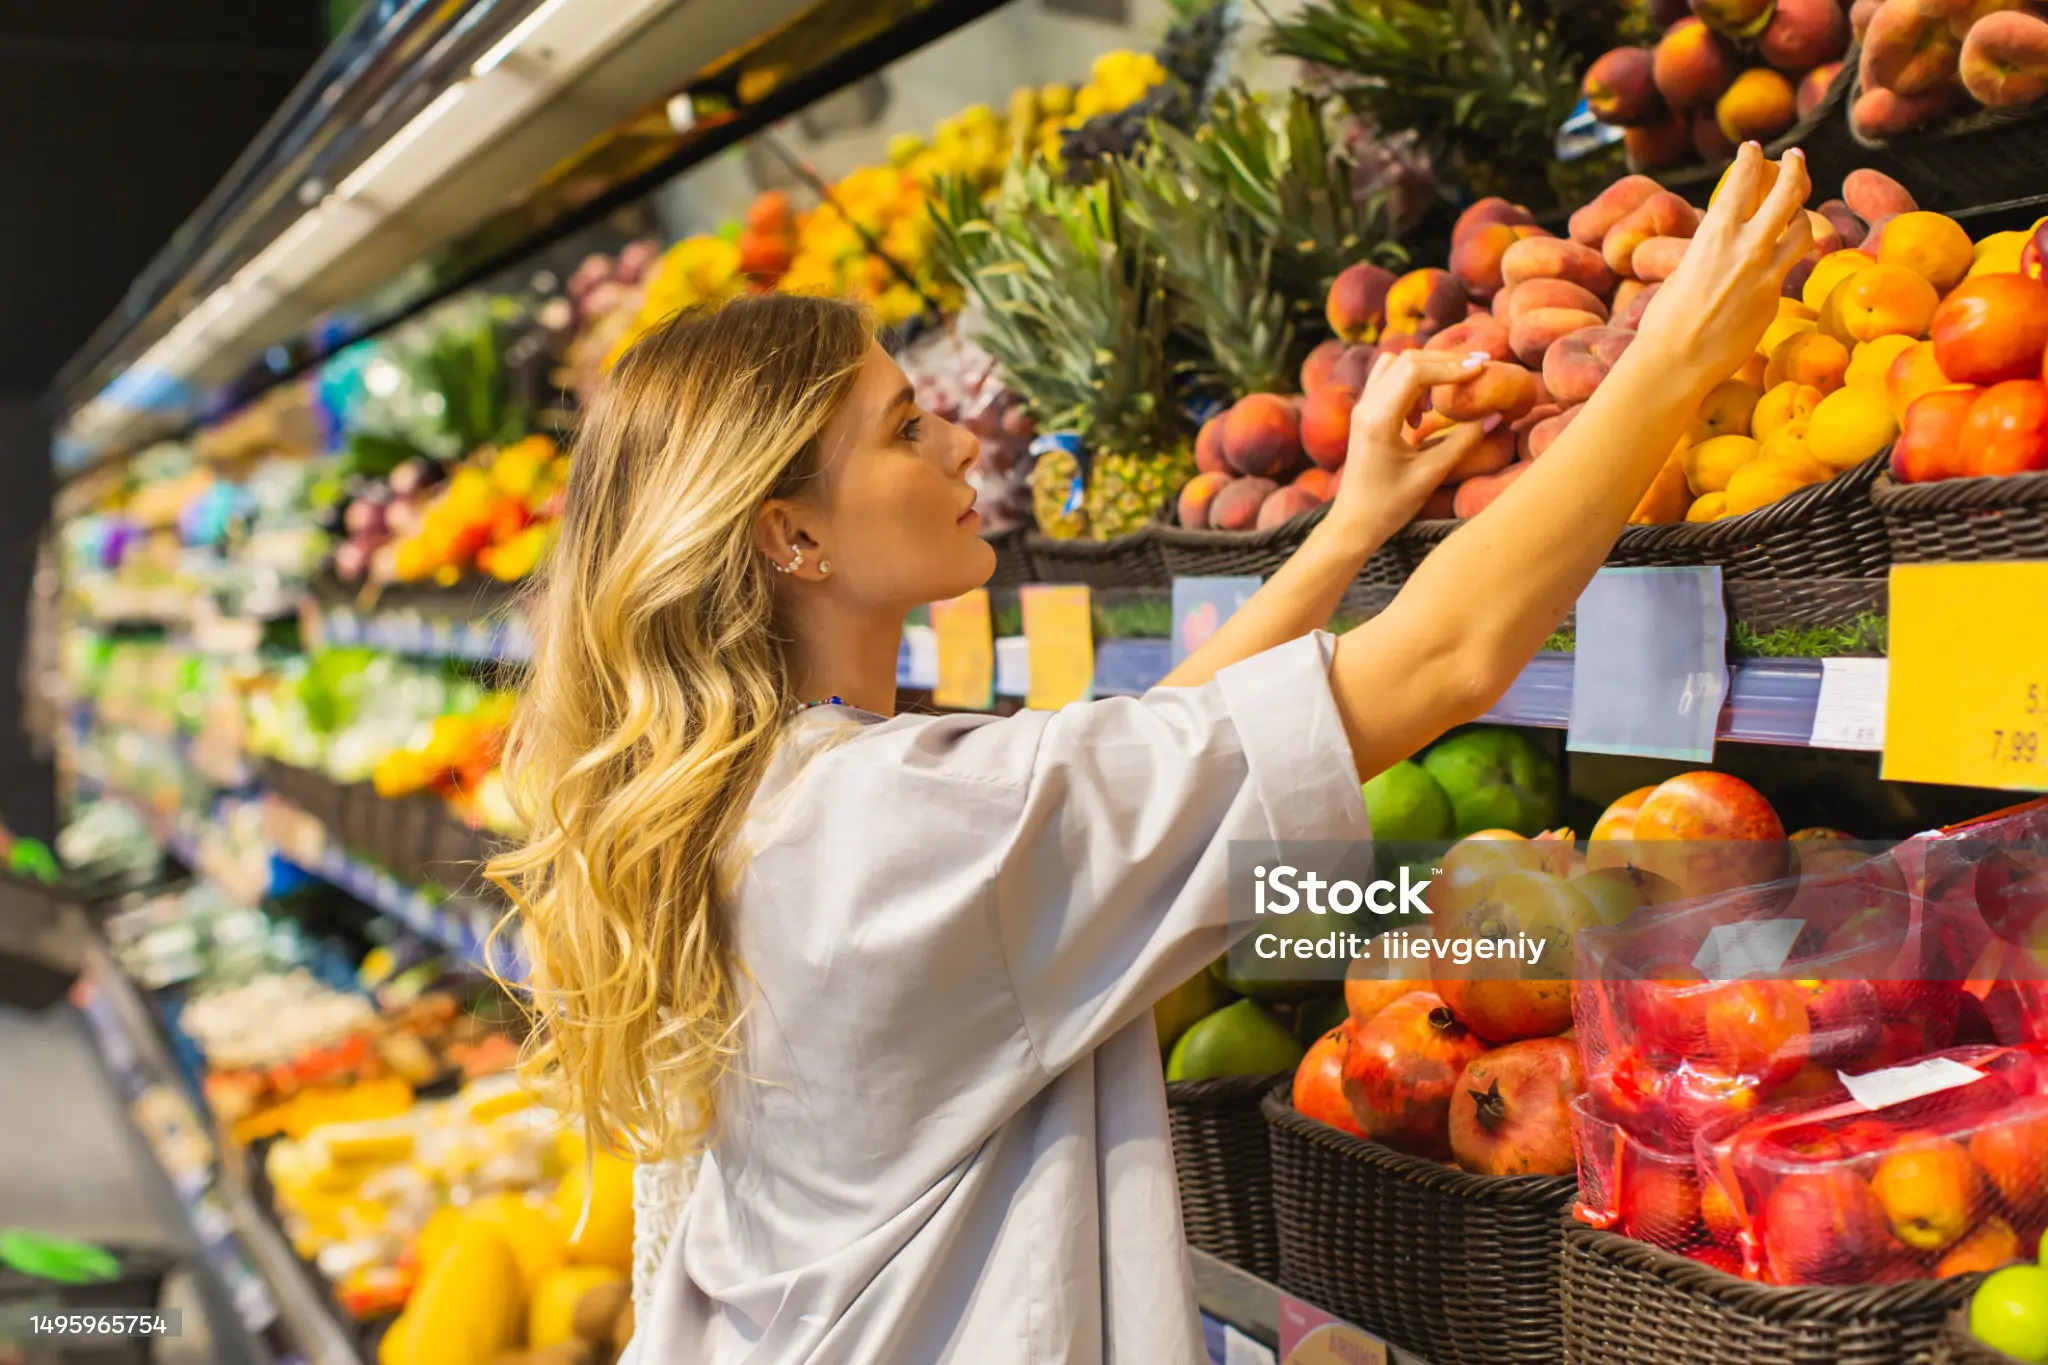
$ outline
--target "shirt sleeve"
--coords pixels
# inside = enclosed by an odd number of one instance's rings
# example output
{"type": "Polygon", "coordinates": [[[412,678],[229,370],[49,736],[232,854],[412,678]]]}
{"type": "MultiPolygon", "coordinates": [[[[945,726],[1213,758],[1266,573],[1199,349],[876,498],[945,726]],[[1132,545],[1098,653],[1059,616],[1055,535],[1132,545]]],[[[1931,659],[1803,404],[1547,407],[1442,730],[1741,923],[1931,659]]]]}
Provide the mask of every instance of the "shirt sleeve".
{"type": "Polygon", "coordinates": [[[1369,835],[1359,779],[1327,679],[1333,637],[1318,632],[1227,668],[1208,684],[1070,706],[1044,719],[1005,854],[997,864],[994,905],[1005,954],[1032,1043],[1048,1070],[1062,1071],[1226,949],[1228,848],[1234,841],[1361,840],[1369,835]]]}

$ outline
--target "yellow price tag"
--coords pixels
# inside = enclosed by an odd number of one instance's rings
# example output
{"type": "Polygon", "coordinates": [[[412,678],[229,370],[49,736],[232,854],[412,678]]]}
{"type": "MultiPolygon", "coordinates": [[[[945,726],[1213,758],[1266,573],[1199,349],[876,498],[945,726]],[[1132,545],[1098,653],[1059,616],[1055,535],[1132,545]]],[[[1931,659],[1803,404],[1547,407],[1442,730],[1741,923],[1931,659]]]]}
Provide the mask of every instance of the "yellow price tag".
{"type": "Polygon", "coordinates": [[[1896,565],[1890,573],[1889,680],[1883,778],[2022,790],[2048,790],[2048,631],[2040,627],[2042,604],[2048,601],[2048,561],[1896,565]]]}
{"type": "Polygon", "coordinates": [[[988,710],[992,707],[995,663],[990,600],[986,589],[978,588],[957,599],[930,604],[930,614],[938,652],[938,681],[933,693],[934,705],[955,710],[988,710]]]}
{"type": "Polygon", "coordinates": [[[1094,669],[1090,592],[1086,585],[1033,585],[1020,589],[1024,633],[1027,643],[1030,676],[1026,705],[1034,709],[1058,709],[1071,702],[1085,700],[1091,695],[1094,669]]]}

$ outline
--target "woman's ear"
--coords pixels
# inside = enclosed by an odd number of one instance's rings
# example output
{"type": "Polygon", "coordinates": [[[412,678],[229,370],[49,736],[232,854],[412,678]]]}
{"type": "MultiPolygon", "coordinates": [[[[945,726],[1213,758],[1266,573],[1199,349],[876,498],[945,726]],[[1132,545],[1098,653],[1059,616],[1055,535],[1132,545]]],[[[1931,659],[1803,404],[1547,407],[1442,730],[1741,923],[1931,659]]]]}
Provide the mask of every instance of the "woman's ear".
{"type": "Polygon", "coordinates": [[[823,561],[818,543],[802,525],[808,518],[801,509],[784,500],[776,499],[765,504],[755,520],[753,535],[756,548],[778,568],[786,572],[800,572],[823,561]],[[800,551],[803,558],[801,564],[796,559],[800,551]]]}

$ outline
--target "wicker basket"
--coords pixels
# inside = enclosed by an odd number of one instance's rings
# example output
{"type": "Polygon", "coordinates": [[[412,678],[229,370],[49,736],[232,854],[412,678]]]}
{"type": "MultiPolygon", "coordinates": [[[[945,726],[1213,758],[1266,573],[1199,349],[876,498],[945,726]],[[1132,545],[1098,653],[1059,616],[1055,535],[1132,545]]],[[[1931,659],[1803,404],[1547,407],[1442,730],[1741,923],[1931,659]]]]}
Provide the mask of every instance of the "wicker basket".
{"type": "Polygon", "coordinates": [[[1275,1223],[1271,1153],[1261,1103],[1264,1095],[1289,1082],[1284,1075],[1262,1075],[1176,1082],[1165,1088],[1184,1228],[1188,1244],[1258,1277],[1272,1281],[1279,1272],[1278,1234],[1275,1223]]]}
{"type": "Polygon", "coordinates": [[[1571,1365],[1764,1365],[1925,1365],[1945,1317],[1970,1294],[1979,1276],[1853,1287],[1779,1287],[1747,1281],[1674,1253],[1612,1233],[1570,1223],[1563,1232],[1564,1360],[1571,1365]]]}
{"type": "MultiPolygon", "coordinates": [[[[2048,102],[2004,110],[1978,109],[1944,123],[1880,142],[1856,136],[1844,112],[1840,125],[1860,163],[1882,171],[1904,183],[1922,208],[1955,210],[1985,206],[2039,196],[2048,174],[2048,102]]],[[[1860,94],[1860,79],[1849,100],[1860,94]]]]}
{"type": "Polygon", "coordinates": [[[1034,581],[1034,570],[1025,546],[1027,532],[1024,527],[1018,526],[988,534],[984,538],[995,552],[996,562],[993,573],[985,586],[992,588],[1017,587],[1034,581]]]}
{"type": "MultiPolygon", "coordinates": [[[[1271,576],[1297,551],[1328,512],[1328,504],[1322,504],[1279,526],[1262,531],[1215,531],[1163,526],[1155,532],[1169,578],[1185,576],[1271,576]]],[[[1411,567],[1407,557],[1397,545],[1390,543],[1372,556],[1357,578],[1360,584],[1397,587],[1405,580],[1411,567]]]]}
{"type": "Polygon", "coordinates": [[[337,836],[344,847],[364,853],[372,853],[377,837],[375,823],[383,807],[383,800],[369,781],[343,785],[339,792],[339,826],[329,826],[330,833],[337,836]]]}
{"type": "Polygon", "coordinates": [[[1577,1188],[1573,1177],[1497,1177],[1473,1175],[1342,1133],[1296,1112],[1285,1093],[1275,1090],[1262,1103],[1272,1145],[1274,1200],[1280,1235],[1280,1288],[1438,1365],[1501,1365],[1505,1362],[1553,1362],[1564,1355],[1559,1276],[1563,1215],[1577,1188]]]}
{"type": "Polygon", "coordinates": [[[1024,546],[1036,583],[1083,583],[1093,588],[1170,587],[1171,579],[1162,558],[1156,525],[1149,524],[1134,532],[1108,541],[1049,538],[1035,531],[1025,533],[1024,546]]]}
{"type": "Polygon", "coordinates": [[[1936,1340],[1931,1365],[2025,1365],[2019,1359],[1985,1345],[1969,1329],[1967,1307],[1960,1308],[1945,1319],[1936,1340]]]}
{"type": "Polygon", "coordinates": [[[371,820],[373,838],[367,850],[373,859],[403,882],[417,886],[431,880],[440,830],[447,818],[445,806],[437,797],[418,795],[381,801],[371,820]]]}
{"type": "MultiPolygon", "coordinates": [[[[1870,491],[1888,459],[1883,453],[1829,480],[1809,486],[1753,512],[1719,521],[1627,527],[1606,559],[1608,567],[1721,566],[1725,579],[1882,579],[1890,564],[1883,520],[1870,503],[1870,491]]],[[[1463,522],[1416,522],[1401,534],[1413,543],[1433,546],[1463,522]]]]}
{"type": "Polygon", "coordinates": [[[1886,477],[1877,482],[1870,499],[1884,521],[1894,562],[1974,561],[2048,558],[2048,472],[2006,476],[1957,478],[1921,484],[1899,484],[1886,477]]]}
{"type": "Polygon", "coordinates": [[[451,889],[459,889],[481,884],[483,865],[496,851],[500,841],[488,832],[469,826],[444,809],[436,834],[429,879],[451,889]]]}

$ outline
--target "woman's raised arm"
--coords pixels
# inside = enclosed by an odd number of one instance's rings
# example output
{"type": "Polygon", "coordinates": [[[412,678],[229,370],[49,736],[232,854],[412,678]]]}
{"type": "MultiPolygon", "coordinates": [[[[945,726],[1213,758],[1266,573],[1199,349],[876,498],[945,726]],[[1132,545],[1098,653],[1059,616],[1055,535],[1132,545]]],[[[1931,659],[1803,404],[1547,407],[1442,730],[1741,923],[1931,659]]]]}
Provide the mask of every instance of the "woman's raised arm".
{"type": "Polygon", "coordinates": [[[1768,194],[1761,194],[1767,163],[1754,143],[1745,145],[1677,272],[1660,288],[1631,345],[1564,434],[1496,501],[1429,555],[1388,610],[1339,638],[1331,673],[1332,687],[1361,778],[1368,778],[1417,751],[1443,731],[1485,714],[1562,620],[1602,561],[1707,393],[1751,353],[1774,315],[1785,275],[1812,245],[1803,205],[1810,186],[1801,153],[1790,152],[1768,194]]]}

